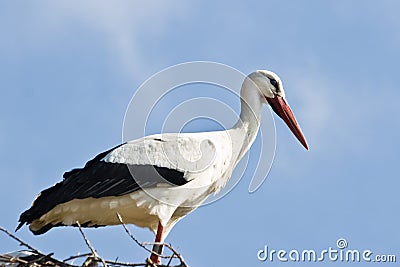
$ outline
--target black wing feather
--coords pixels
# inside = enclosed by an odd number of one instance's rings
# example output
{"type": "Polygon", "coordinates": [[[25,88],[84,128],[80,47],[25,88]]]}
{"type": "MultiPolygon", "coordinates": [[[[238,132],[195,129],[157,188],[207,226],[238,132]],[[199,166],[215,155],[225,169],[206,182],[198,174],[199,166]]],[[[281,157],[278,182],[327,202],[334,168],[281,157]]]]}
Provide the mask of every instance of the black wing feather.
{"type": "MultiPolygon", "coordinates": [[[[76,199],[82,199],[91,197],[96,198],[100,198],[110,196],[119,196],[131,193],[142,188],[147,188],[154,187],[159,183],[167,183],[177,186],[183,185],[188,182],[184,177],[184,173],[178,170],[150,165],[131,165],[106,162],[101,160],[109,153],[120,146],[119,145],[98,155],[94,158],[86,163],[83,168],[74,169],[63,174],[64,180],[41,192],[33,203],[31,208],[22,213],[19,220],[20,223],[17,230],[25,223],[29,224],[58,205],[76,199]]],[[[39,234],[47,231],[52,227],[36,232],[39,234]]]]}

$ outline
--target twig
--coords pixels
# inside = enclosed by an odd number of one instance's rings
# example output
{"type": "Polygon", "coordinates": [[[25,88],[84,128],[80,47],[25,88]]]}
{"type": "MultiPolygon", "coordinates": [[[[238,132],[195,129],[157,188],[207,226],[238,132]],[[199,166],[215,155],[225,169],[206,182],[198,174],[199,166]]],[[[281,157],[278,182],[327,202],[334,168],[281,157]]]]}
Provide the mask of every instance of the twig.
{"type": "Polygon", "coordinates": [[[18,262],[23,264],[27,264],[29,262],[27,261],[26,261],[17,257],[13,257],[8,255],[0,255],[0,259],[8,260],[10,262],[15,263],[13,262],[18,262]]]}
{"type": "MultiPolygon", "coordinates": [[[[20,243],[20,246],[24,246],[30,250],[33,253],[41,257],[38,259],[46,259],[46,258],[62,266],[63,263],[65,265],[63,266],[73,267],[75,267],[74,266],[67,263],[64,263],[57,260],[51,257],[52,254],[53,256],[53,253],[51,253],[47,255],[36,249],[30,245],[14,235],[4,228],[0,226],[0,231],[4,232],[6,234],[13,239],[20,243]]],[[[15,261],[26,262],[28,265],[29,263],[30,262],[14,257],[11,258],[17,260],[15,261]]],[[[5,257],[5,255],[0,255],[3,257],[5,257]]]]}
{"type": "Polygon", "coordinates": [[[135,243],[147,251],[151,253],[153,253],[153,251],[149,249],[135,238],[130,232],[129,230],[123,221],[121,215],[117,212],[116,214],[119,221],[123,227],[125,231],[135,243]]]}
{"type": "MultiPolygon", "coordinates": [[[[154,251],[147,248],[146,245],[152,245],[149,243],[142,243],[137,240],[130,232],[126,225],[123,221],[122,218],[118,212],[117,211],[117,216],[121,224],[125,230],[125,231],[135,243],[150,253],[153,253],[163,258],[170,258],[174,256],[167,256],[161,255],[158,253],[154,251]]],[[[153,243],[151,244],[163,245],[163,243],[153,243]]]]}
{"type": "Polygon", "coordinates": [[[183,256],[174,249],[171,244],[163,244],[167,247],[178,257],[180,261],[183,266],[188,267],[183,258],[183,256]]]}
{"type": "Polygon", "coordinates": [[[151,242],[145,242],[141,243],[132,235],[127,227],[123,221],[121,215],[117,212],[116,214],[119,221],[123,227],[125,231],[136,244],[143,248],[147,251],[151,253],[153,253],[162,258],[166,258],[170,259],[167,265],[168,267],[171,262],[173,258],[178,258],[180,261],[180,266],[187,267],[187,265],[185,262],[183,258],[176,250],[172,248],[171,244],[151,242]],[[147,248],[146,245],[162,245],[166,247],[171,250],[173,254],[169,256],[162,255],[154,251],[147,248]]]}
{"type": "Polygon", "coordinates": [[[124,262],[112,261],[106,260],[106,263],[114,265],[127,266],[135,267],[138,266],[146,266],[146,263],[128,263],[124,262]]]}
{"type": "Polygon", "coordinates": [[[78,226],[80,232],[88,248],[90,249],[91,253],[94,257],[98,257],[96,250],[94,249],[90,243],[90,241],[89,241],[84,233],[80,224],[79,221],[76,221],[76,223],[78,226]]]}
{"type": "Polygon", "coordinates": [[[104,267],[108,267],[106,262],[105,261],[105,260],[98,256],[97,252],[96,251],[91,244],[84,233],[80,224],[79,221],[76,221],[76,223],[78,226],[80,232],[86,244],[90,250],[95,260],[100,260],[102,263],[104,267]]]}
{"type": "Polygon", "coordinates": [[[0,231],[1,231],[5,233],[13,239],[20,243],[21,246],[24,246],[31,250],[33,252],[42,255],[44,255],[45,254],[41,252],[36,249],[25,242],[14,235],[4,228],[0,226],[0,231]]]}
{"type": "MultiPolygon", "coordinates": [[[[52,260],[54,259],[50,256],[54,255],[54,253],[51,253],[47,255],[39,255],[39,257],[37,258],[35,258],[27,262],[27,266],[31,266],[35,263],[40,262],[43,260],[48,259],[52,259],[52,260]]],[[[55,261],[57,261],[56,259],[55,261]]]]}
{"type": "Polygon", "coordinates": [[[183,266],[188,267],[180,253],[179,253],[173,248],[171,244],[164,243],[148,242],[143,242],[142,245],[162,245],[170,249],[173,254],[170,256],[164,256],[160,255],[161,257],[166,258],[178,258],[183,265],[180,266],[183,266]]]}
{"type": "Polygon", "coordinates": [[[170,266],[171,262],[172,262],[172,258],[170,258],[166,266],[170,266]]]}
{"type": "MultiPolygon", "coordinates": [[[[176,255],[179,259],[182,266],[187,267],[188,267],[183,258],[183,256],[174,249],[171,244],[163,244],[172,251],[174,255],[176,255]]],[[[171,261],[170,259],[170,261],[168,264],[168,267],[171,261]]]]}
{"type": "Polygon", "coordinates": [[[75,259],[80,258],[91,256],[92,256],[92,253],[85,253],[87,254],[83,254],[72,256],[71,256],[63,260],[63,262],[67,262],[75,259]]]}

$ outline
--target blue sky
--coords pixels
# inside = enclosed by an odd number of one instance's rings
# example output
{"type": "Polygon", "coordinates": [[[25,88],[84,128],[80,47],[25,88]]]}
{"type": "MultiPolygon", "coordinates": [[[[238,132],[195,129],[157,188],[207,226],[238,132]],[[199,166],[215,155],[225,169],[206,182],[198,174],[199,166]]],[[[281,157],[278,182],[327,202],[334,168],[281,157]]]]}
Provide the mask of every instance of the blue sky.
{"type": "MultiPolygon", "coordinates": [[[[205,1],[168,2],[146,1],[37,1],[33,2],[1,1],[0,6],[0,124],[0,152],[1,225],[9,229],[15,228],[20,213],[28,207],[38,192],[60,180],[63,172],[82,165],[96,154],[121,142],[122,124],[126,108],[137,87],[153,74],[171,65],[194,60],[206,60],[224,63],[246,73],[259,69],[269,69],[278,73],[283,81],[288,99],[312,148],[307,152],[301,147],[284,124],[277,119],[277,149],[274,164],[266,181],[256,193],[250,195],[247,190],[251,177],[244,177],[233,191],[221,200],[197,210],[176,225],[167,240],[179,250],[191,266],[263,266],[271,263],[257,261],[257,251],[266,245],[274,249],[309,249],[322,250],[335,244],[338,238],[346,238],[351,249],[369,249],[378,254],[396,254],[400,261],[400,237],[398,158],[400,122],[396,105],[399,97],[400,23],[398,12],[400,5],[397,1],[248,1],[244,3],[205,1]]],[[[100,255],[111,259],[118,258],[128,261],[141,261],[148,255],[133,244],[119,226],[85,231],[100,255]]],[[[17,235],[43,251],[54,252],[59,259],[87,250],[78,231],[71,228],[57,228],[42,236],[34,236],[24,227],[17,235]]],[[[0,253],[17,249],[17,243],[1,237],[0,253]]],[[[132,227],[132,231],[142,241],[153,240],[150,231],[132,227]]]]}

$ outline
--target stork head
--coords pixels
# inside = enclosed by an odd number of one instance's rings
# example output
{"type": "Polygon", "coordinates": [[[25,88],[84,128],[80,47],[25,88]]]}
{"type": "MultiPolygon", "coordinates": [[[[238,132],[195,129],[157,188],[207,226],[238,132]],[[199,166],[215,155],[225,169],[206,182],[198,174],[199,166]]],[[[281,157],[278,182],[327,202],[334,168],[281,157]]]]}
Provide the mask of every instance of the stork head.
{"type": "Polygon", "coordinates": [[[308,150],[308,145],[303,133],[289,105],[286,100],[284,91],[282,83],[279,77],[274,73],[270,71],[264,70],[259,70],[250,74],[248,77],[254,82],[261,92],[266,102],[270,105],[272,109],[287,125],[292,132],[303,146],[308,150]]]}

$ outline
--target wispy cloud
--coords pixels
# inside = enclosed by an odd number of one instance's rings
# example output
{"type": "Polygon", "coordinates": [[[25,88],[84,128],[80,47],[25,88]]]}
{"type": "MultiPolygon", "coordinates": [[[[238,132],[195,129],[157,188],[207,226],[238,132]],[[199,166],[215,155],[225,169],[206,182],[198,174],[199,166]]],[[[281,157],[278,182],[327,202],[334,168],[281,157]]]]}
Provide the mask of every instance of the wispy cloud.
{"type": "Polygon", "coordinates": [[[140,75],[158,60],[145,52],[146,47],[141,39],[151,36],[152,42],[160,42],[173,19],[186,14],[187,3],[172,4],[168,2],[150,1],[139,2],[135,1],[54,1],[45,1],[46,5],[39,1],[31,5],[30,12],[18,22],[20,26],[15,29],[17,35],[24,36],[25,42],[20,42],[18,45],[28,47],[39,46],[53,38],[57,38],[59,34],[74,27],[88,29],[89,34],[96,34],[102,44],[109,48],[109,56],[115,65],[128,75],[140,75]],[[30,43],[25,43],[27,36],[30,43]]]}

